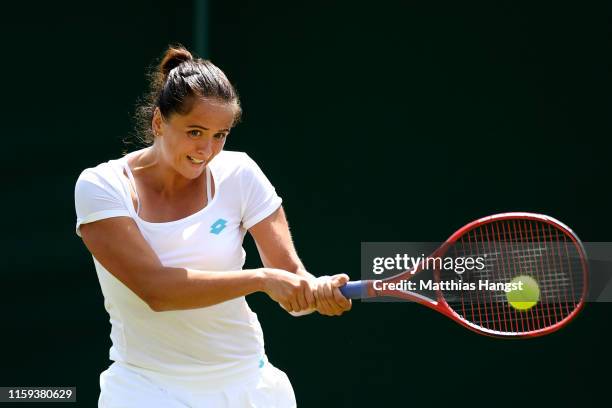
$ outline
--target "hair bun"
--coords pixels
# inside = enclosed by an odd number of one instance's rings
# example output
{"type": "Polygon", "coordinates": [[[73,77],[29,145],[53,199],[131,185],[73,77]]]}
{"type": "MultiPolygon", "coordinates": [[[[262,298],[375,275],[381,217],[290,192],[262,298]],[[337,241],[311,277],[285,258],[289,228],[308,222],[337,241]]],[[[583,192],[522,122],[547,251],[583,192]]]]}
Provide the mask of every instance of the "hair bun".
{"type": "Polygon", "coordinates": [[[170,46],[166,52],[161,62],[159,67],[162,74],[166,79],[170,72],[170,71],[182,63],[193,59],[192,54],[188,50],[181,46],[170,46]]]}

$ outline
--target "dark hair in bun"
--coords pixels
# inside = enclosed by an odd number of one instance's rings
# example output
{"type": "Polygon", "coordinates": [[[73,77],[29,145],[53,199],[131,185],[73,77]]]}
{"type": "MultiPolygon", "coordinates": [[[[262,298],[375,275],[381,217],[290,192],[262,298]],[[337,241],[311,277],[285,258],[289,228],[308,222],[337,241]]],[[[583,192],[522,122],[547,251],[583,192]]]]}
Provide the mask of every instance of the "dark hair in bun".
{"type": "Polygon", "coordinates": [[[208,60],[193,57],[187,49],[180,45],[169,46],[157,67],[149,73],[150,87],[149,93],[138,103],[134,117],[135,125],[135,136],[137,140],[147,145],[153,144],[154,139],[151,124],[155,108],[159,108],[163,117],[168,119],[175,114],[186,114],[190,112],[194,103],[198,98],[215,100],[236,105],[236,111],[235,124],[240,119],[241,111],[238,94],[222,70],[208,60]]]}
{"type": "Polygon", "coordinates": [[[159,65],[159,69],[164,79],[167,77],[171,70],[179,65],[184,62],[193,60],[193,56],[189,51],[182,47],[175,48],[171,48],[168,49],[159,65]]]}

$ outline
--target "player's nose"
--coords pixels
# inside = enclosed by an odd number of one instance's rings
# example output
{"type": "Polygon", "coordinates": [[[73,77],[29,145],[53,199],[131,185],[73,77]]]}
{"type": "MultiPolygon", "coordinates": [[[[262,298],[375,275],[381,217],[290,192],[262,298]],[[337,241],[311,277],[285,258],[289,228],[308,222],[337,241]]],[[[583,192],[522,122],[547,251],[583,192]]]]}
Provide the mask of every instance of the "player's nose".
{"type": "Polygon", "coordinates": [[[199,142],[197,148],[197,152],[203,156],[205,157],[209,157],[212,153],[212,141],[210,138],[206,138],[206,139],[199,142]]]}

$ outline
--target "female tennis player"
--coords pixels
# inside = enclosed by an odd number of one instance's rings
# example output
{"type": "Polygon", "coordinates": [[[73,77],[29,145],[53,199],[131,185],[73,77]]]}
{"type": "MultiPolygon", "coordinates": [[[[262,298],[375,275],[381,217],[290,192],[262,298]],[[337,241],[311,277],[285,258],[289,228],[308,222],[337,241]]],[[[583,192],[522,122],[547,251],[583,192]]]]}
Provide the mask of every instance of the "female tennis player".
{"type": "Polygon", "coordinates": [[[182,46],[168,48],[152,78],[150,95],[136,113],[145,123],[138,133],[150,146],[83,171],[76,184],[75,199],[77,218],[76,231],[92,254],[111,324],[111,366],[100,375],[99,407],[291,407],[296,405],[294,394],[287,376],[267,361],[260,323],[245,301],[246,294],[262,291],[288,311],[294,313],[315,309],[323,315],[339,315],[352,306],[337,288],[349,281],[346,275],[315,278],[306,271],[295,251],[279,196],[255,162],[245,153],[223,150],[227,137],[240,115],[241,110],[237,93],[223,72],[209,61],[195,58],[182,46]],[[265,268],[243,271],[245,256],[242,243],[247,230],[254,238],[265,268]]]}

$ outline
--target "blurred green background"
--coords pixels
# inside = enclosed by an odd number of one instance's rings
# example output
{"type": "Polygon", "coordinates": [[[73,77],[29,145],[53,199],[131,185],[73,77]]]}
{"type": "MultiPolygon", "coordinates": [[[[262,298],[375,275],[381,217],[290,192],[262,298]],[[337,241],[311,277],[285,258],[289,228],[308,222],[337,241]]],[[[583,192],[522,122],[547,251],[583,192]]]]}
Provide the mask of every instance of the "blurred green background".
{"type": "MultiPolygon", "coordinates": [[[[245,118],[228,139],[227,149],[245,151],[256,160],[282,195],[298,251],[312,274],[346,273],[358,280],[361,241],[441,241],[468,221],[496,212],[519,210],[546,213],[570,225],[584,241],[610,241],[611,173],[610,4],[603,2],[351,2],[209,1],[207,13],[207,55],[226,72],[241,94],[245,118]]],[[[3,11],[2,114],[2,148],[3,277],[2,386],[76,385],[79,406],[96,406],[99,373],[107,367],[110,328],[91,258],[74,230],[73,186],[81,170],[121,155],[136,99],[146,90],[145,70],[173,41],[195,48],[193,2],[137,1],[127,3],[51,2],[12,4],[3,11]]],[[[423,405],[518,406],[610,403],[605,369],[611,365],[612,304],[589,304],[577,320],[556,334],[528,341],[502,341],[476,335],[436,313],[414,304],[355,304],[351,312],[340,318],[291,318],[263,294],[248,297],[264,328],[268,357],[291,377],[300,407],[418,406],[423,405]]],[[[249,239],[247,267],[259,266],[258,254],[249,239]]]]}

